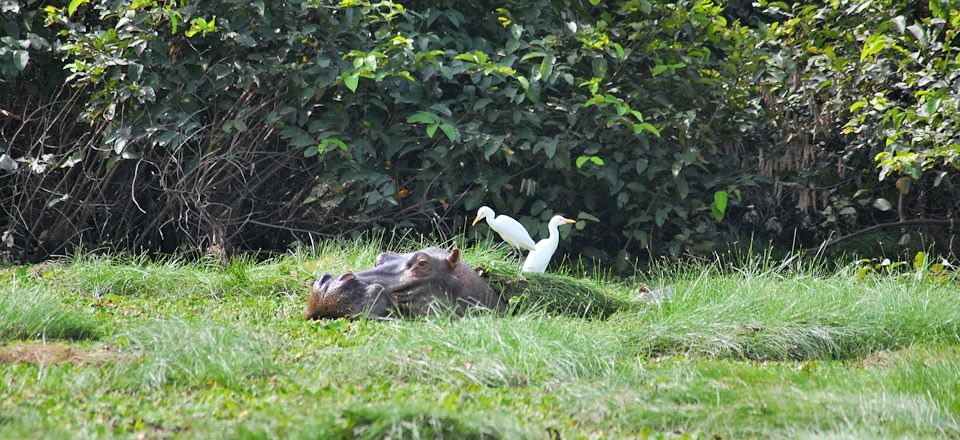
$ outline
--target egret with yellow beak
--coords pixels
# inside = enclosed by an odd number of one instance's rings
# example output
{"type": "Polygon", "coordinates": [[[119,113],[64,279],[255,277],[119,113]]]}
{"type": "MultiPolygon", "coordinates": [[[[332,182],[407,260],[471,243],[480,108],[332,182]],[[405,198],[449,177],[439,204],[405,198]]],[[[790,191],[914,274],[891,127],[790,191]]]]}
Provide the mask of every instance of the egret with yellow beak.
{"type": "Polygon", "coordinates": [[[530,251],[522,267],[522,272],[537,273],[544,273],[549,263],[559,244],[559,231],[558,229],[559,225],[576,223],[577,221],[558,215],[551,218],[548,224],[549,237],[537,242],[534,249],[530,251]]]}
{"type": "Polygon", "coordinates": [[[532,250],[535,248],[536,244],[522,224],[510,217],[505,215],[496,216],[493,210],[487,206],[483,206],[478,209],[477,215],[471,226],[474,226],[484,218],[491,229],[496,232],[505,241],[514,248],[532,250]]]}

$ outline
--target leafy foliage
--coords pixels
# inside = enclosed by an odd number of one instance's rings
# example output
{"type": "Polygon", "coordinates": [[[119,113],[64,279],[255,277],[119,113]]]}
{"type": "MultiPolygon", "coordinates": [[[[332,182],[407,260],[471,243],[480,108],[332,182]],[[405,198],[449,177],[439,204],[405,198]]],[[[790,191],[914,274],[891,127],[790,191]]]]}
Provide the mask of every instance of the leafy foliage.
{"type": "Polygon", "coordinates": [[[713,252],[738,234],[759,229],[774,237],[799,228],[806,243],[895,214],[870,208],[878,200],[897,199],[897,215],[953,212],[955,206],[936,196],[952,189],[948,174],[956,169],[952,41],[958,16],[938,0],[924,7],[901,1],[834,0],[824,5],[734,2],[725,6],[711,0],[588,2],[523,1],[490,6],[460,2],[393,2],[301,0],[290,2],[222,0],[202,3],[88,0],[53,6],[33,1],[5,2],[1,12],[8,23],[0,54],[2,110],[17,113],[0,125],[0,192],[10,219],[1,225],[5,245],[16,258],[41,258],[77,243],[167,251],[183,246],[218,250],[273,248],[323,235],[389,227],[458,233],[477,207],[486,204],[516,217],[537,237],[555,212],[583,220],[573,233],[579,251],[628,270],[637,256],[713,252]],[[895,186],[885,178],[903,175],[895,186]]]}
{"type": "MultiPolygon", "coordinates": [[[[775,113],[767,130],[779,130],[782,141],[774,143],[760,162],[761,173],[772,175],[805,215],[805,229],[827,231],[859,229],[864,224],[914,218],[950,218],[956,215],[955,188],[948,177],[958,169],[956,120],[951,106],[955,100],[956,64],[957,50],[952,42],[960,20],[944,1],[916,2],[887,0],[879,1],[832,1],[820,7],[801,3],[762,2],[765,22],[756,27],[765,39],[760,51],[769,54],[762,84],[762,103],[775,113]],[[821,225],[815,224],[812,217],[819,210],[821,225]]],[[[942,243],[946,241],[941,231],[929,231],[934,241],[942,243]]],[[[899,242],[904,245],[910,238],[904,233],[899,242]]]]}

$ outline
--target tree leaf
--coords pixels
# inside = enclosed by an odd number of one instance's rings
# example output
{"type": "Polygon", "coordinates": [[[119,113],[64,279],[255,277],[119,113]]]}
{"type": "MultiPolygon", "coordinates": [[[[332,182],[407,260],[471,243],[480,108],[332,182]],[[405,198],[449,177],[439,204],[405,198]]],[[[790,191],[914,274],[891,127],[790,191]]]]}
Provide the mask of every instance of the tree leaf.
{"type": "Polygon", "coordinates": [[[587,220],[595,222],[599,222],[601,220],[598,218],[588,213],[584,212],[579,212],[577,218],[577,219],[582,220],[587,220]]]}
{"type": "Polygon", "coordinates": [[[658,209],[655,213],[655,219],[654,217],[655,222],[658,227],[662,227],[663,226],[668,215],[672,207],[665,207],[658,209]]]}
{"type": "Polygon", "coordinates": [[[864,44],[860,57],[860,61],[864,61],[867,57],[880,52],[888,46],[889,42],[889,37],[881,33],[880,33],[869,36],[864,44]]]}
{"type": "Polygon", "coordinates": [[[522,76],[517,76],[516,78],[519,83],[520,83],[521,87],[525,90],[529,87],[529,82],[526,77],[522,76]]]}
{"type": "Polygon", "coordinates": [[[588,161],[598,166],[603,166],[604,164],[603,159],[597,156],[590,156],[582,155],[578,156],[575,162],[578,169],[585,165],[588,161]]]}
{"type": "Polygon", "coordinates": [[[436,114],[429,112],[422,111],[418,111],[412,115],[407,118],[407,123],[420,123],[433,124],[438,122],[439,118],[436,114]]]}
{"type": "Polygon", "coordinates": [[[436,130],[438,129],[439,125],[438,123],[432,123],[434,124],[429,124],[426,128],[426,133],[431,140],[435,134],[436,130]]]}
{"type": "Polygon", "coordinates": [[[939,108],[941,101],[941,97],[937,96],[933,96],[928,98],[924,104],[924,109],[926,113],[926,116],[931,117],[931,118],[935,116],[939,108]]]}
{"type": "Polygon", "coordinates": [[[536,200],[531,206],[530,214],[534,216],[538,215],[547,207],[547,203],[542,200],[536,200]]]}
{"type": "Polygon", "coordinates": [[[681,200],[685,199],[689,194],[689,183],[683,178],[681,177],[676,179],[676,181],[679,197],[680,195],[681,200]]]}
{"type": "Polygon", "coordinates": [[[81,5],[89,2],[89,0],[71,0],[69,4],[68,5],[68,17],[72,17],[78,7],[81,5]]]}
{"type": "Polygon", "coordinates": [[[649,163],[648,159],[642,158],[636,160],[635,166],[635,170],[638,175],[643,175],[644,172],[647,168],[649,163]]]}
{"type": "Polygon", "coordinates": [[[545,57],[547,56],[545,52],[539,51],[536,51],[528,53],[521,58],[521,61],[526,61],[535,58],[545,57]]]}
{"type": "Polygon", "coordinates": [[[317,150],[321,155],[328,150],[330,144],[336,145],[341,151],[346,152],[350,149],[347,144],[337,137],[331,136],[321,140],[321,141],[318,145],[317,150]]]}
{"type": "Polygon", "coordinates": [[[5,170],[3,171],[12,172],[18,169],[18,163],[7,154],[5,153],[0,155],[0,170],[5,170]]]}
{"type": "Polygon", "coordinates": [[[893,18],[892,21],[898,31],[901,33],[905,32],[906,28],[906,17],[902,15],[893,18]]]}
{"type": "Polygon", "coordinates": [[[714,200],[712,206],[712,214],[717,222],[721,222],[725,216],[725,211],[727,206],[728,200],[728,193],[725,191],[716,191],[714,194],[714,200]]]}
{"type": "Polygon", "coordinates": [[[445,134],[452,143],[456,140],[456,132],[455,127],[447,123],[442,123],[439,127],[445,134]]]}
{"type": "Polygon", "coordinates": [[[617,58],[621,61],[625,59],[625,53],[623,47],[618,43],[613,43],[612,45],[614,48],[617,54],[617,58]]]}
{"type": "Polygon", "coordinates": [[[906,176],[898,178],[895,184],[896,188],[903,194],[908,194],[910,189],[911,182],[911,178],[906,176]]]}
{"type": "Polygon", "coordinates": [[[634,125],[634,130],[637,135],[645,131],[651,133],[659,138],[661,135],[659,130],[654,125],[647,122],[642,122],[634,125]]]}
{"type": "Polygon", "coordinates": [[[649,1],[645,0],[641,0],[639,5],[641,10],[644,14],[649,15],[652,11],[652,5],[649,1]]]}
{"type": "Polygon", "coordinates": [[[27,65],[29,58],[29,52],[25,50],[16,50],[13,57],[14,59],[14,64],[15,68],[19,71],[23,71],[27,65]]]}
{"type": "Polygon", "coordinates": [[[558,141],[555,139],[550,139],[548,140],[542,141],[544,151],[547,157],[552,159],[555,154],[558,145],[558,141]]]}
{"type": "Polygon", "coordinates": [[[525,89],[525,94],[531,101],[535,102],[539,102],[540,98],[540,91],[541,91],[539,83],[534,82],[529,85],[529,87],[525,89]]]}
{"type": "Polygon", "coordinates": [[[913,265],[914,269],[919,270],[923,270],[926,266],[926,254],[922,251],[918,251],[915,255],[913,261],[913,265]]]}
{"type": "Polygon", "coordinates": [[[359,75],[358,71],[353,73],[345,76],[344,81],[345,86],[352,92],[355,93],[358,86],[359,80],[359,75]]]}
{"type": "Polygon", "coordinates": [[[540,74],[543,79],[543,81],[547,81],[549,77],[553,70],[553,65],[557,57],[551,55],[543,57],[539,70],[540,74]]]}
{"type": "Polygon", "coordinates": [[[500,149],[501,143],[497,141],[492,141],[487,144],[484,150],[483,154],[485,160],[489,160],[494,153],[500,149]]]}
{"type": "Polygon", "coordinates": [[[882,211],[888,211],[893,208],[891,202],[886,199],[882,198],[876,198],[873,203],[873,207],[882,211]]]}
{"type": "Polygon", "coordinates": [[[948,173],[945,171],[941,171],[937,173],[933,183],[933,187],[938,187],[941,183],[943,179],[948,173]]]}
{"type": "Polygon", "coordinates": [[[668,69],[668,65],[658,64],[653,68],[651,72],[651,76],[654,77],[658,76],[663,73],[668,69]]]}

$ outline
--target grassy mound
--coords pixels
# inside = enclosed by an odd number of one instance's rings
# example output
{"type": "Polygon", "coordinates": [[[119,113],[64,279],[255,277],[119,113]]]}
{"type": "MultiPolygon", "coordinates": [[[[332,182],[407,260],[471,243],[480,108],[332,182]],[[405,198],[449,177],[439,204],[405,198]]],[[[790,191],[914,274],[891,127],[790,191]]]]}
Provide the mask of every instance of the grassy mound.
{"type": "Polygon", "coordinates": [[[621,287],[601,280],[578,278],[561,274],[546,273],[542,274],[520,273],[520,262],[504,255],[500,249],[483,246],[466,249],[464,252],[470,263],[490,287],[509,301],[511,312],[518,313],[540,312],[555,315],[566,315],[587,318],[605,318],[618,311],[638,305],[637,301],[628,298],[623,292],[621,287]]]}
{"type": "Polygon", "coordinates": [[[845,359],[860,357],[881,350],[891,350],[918,344],[955,344],[960,335],[960,303],[956,285],[939,281],[883,278],[854,281],[843,276],[796,275],[791,277],[709,274],[693,279],[680,280],[675,284],[676,298],[655,307],[637,308],[618,317],[629,345],[645,356],[657,356],[681,354],[725,358],[766,360],[845,359]]]}
{"type": "Polygon", "coordinates": [[[487,271],[484,275],[485,281],[496,291],[509,300],[512,311],[522,313],[541,311],[550,314],[568,315],[586,318],[605,318],[618,311],[637,305],[636,302],[610,295],[609,290],[598,287],[592,282],[560,275],[546,274],[523,274],[519,276],[507,272],[487,271]]]}

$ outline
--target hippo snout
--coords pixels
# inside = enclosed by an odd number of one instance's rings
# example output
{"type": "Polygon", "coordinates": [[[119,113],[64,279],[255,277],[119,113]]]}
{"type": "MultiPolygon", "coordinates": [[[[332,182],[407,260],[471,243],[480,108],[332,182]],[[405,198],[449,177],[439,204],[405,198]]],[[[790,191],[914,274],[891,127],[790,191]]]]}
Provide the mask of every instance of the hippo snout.
{"type": "Polygon", "coordinates": [[[355,316],[371,310],[380,315],[384,314],[386,298],[380,298],[380,294],[384,289],[382,285],[359,278],[353,273],[349,272],[336,276],[326,273],[314,282],[308,304],[302,315],[312,319],[323,318],[333,318],[347,316],[355,316]]]}
{"type": "Polygon", "coordinates": [[[313,286],[313,292],[326,293],[332,291],[338,291],[352,284],[357,282],[355,275],[351,273],[346,273],[341,275],[334,280],[332,274],[325,273],[317,280],[315,282],[313,286]]]}

